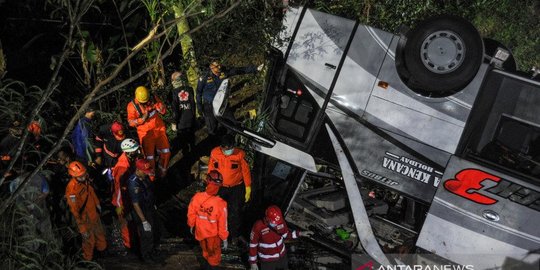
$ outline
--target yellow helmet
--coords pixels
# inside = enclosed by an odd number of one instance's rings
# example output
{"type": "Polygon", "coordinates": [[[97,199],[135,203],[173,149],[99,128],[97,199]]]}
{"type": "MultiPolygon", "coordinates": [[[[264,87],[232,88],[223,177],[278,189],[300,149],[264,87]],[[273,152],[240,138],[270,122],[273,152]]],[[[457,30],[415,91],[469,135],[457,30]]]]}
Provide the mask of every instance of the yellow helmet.
{"type": "Polygon", "coordinates": [[[135,95],[135,99],[140,103],[144,103],[148,102],[149,98],[149,92],[147,88],[143,86],[140,86],[136,88],[135,95]]]}

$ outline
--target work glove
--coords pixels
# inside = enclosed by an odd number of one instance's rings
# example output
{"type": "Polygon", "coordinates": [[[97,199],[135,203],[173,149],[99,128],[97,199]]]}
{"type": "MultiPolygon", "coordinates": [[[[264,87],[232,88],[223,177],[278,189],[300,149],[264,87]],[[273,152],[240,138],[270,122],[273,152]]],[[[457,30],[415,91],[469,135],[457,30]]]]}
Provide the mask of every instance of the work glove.
{"type": "Polygon", "coordinates": [[[310,237],[314,235],[314,232],[309,230],[304,230],[306,231],[301,231],[300,234],[300,236],[305,237],[310,237]]]}
{"type": "Polygon", "coordinates": [[[227,250],[228,246],[228,242],[229,241],[225,240],[223,242],[222,250],[225,250],[223,251],[227,250]]]}
{"type": "Polygon", "coordinates": [[[123,212],[124,210],[122,206],[117,207],[115,209],[115,213],[116,211],[117,216],[123,216],[123,212]]]}
{"type": "Polygon", "coordinates": [[[90,235],[89,236],[89,232],[81,232],[81,235],[84,240],[89,239],[90,235]]]}
{"type": "Polygon", "coordinates": [[[258,265],[256,264],[251,264],[250,270],[259,270],[258,265]]]}
{"type": "Polygon", "coordinates": [[[250,200],[251,196],[251,186],[246,186],[245,189],[245,201],[246,203],[250,200]]]}
{"type": "Polygon", "coordinates": [[[173,123],[172,125],[171,123],[171,130],[173,131],[177,131],[177,125],[173,123]]]}
{"type": "Polygon", "coordinates": [[[190,232],[193,236],[194,232],[194,227],[190,227],[190,232]]]}
{"type": "Polygon", "coordinates": [[[152,228],[151,225],[148,221],[144,221],[142,224],[143,226],[143,230],[146,232],[150,232],[152,228]]]}

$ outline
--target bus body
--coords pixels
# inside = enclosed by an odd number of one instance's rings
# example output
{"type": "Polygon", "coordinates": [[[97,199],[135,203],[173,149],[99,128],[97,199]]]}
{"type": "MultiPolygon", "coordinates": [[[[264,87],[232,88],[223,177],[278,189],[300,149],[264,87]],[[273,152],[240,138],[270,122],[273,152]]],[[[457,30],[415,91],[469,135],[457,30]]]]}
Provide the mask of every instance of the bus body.
{"type": "Polygon", "coordinates": [[[413,78],[420,70],[409,61],[407,48],[416,34],[393,34],[347,19],[306,8],[289,8],[284,19],[284,29],[280,35],[289,41],[277,46],[270,65],[262,112],[269,114],[265,124],[272,129],[264,135],[243,129],[233,128],[242,135],[252,139],[255,149],[267,154],[257,156],[254,171],[258,191],[267,200],[286,207],[288,221],[300,227],[314,230],[318,233],[317,242],[341,254],[366,254],[381,264],[395,264],[389,253],[430,253],[457,264],[474,264],[479,269],[500,267],[510,260],[537,265],[540,238],[540,82],[494,66],[494,57],[483,48],[472,48],[456,30],[446,31],[434,30],[419,41],[420,56],[426,70],[436,78],[446,78],[437,85],[425,78],[424,86],[418,86],[421,79],[413,78]],[[461,59],[460,53],[466,53],[462,46],[467,46],[466,57],[478,57],[478,66],[468,71],[470,79],[458,86],[446,87],[457,65],[474,65],[461,59]],[[288,146],[311,157],[314,161],[283,151],[270,150],[275,146],[271,142],[288,146]],[[455,45],[457,51],[455,59],[440,58],[433,48],[453,49],[455,45]],[[335,237],[337,228],[348,233],[347,237],[335,237]],[[303,166],[297,161],[316,162],[313,166],[303,166]],[[269,143],[262,143],[261,137],[268,138],[269,143]]]}

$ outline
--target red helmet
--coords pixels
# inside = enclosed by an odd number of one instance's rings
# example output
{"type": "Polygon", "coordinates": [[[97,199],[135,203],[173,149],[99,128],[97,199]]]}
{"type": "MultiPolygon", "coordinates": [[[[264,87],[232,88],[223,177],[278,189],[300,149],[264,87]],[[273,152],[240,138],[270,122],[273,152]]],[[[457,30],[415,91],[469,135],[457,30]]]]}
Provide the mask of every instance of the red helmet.
{"type": "Polygon", "coordinates": [[[116,137],[121,140],[123,140],[125,137],[124,129],[122,124],[116,121],[111,125],[110,131],[111,129],[112,134],[116,137]]]}
{"type": "Polygon", "coordinates": [[[265,213],[266,221],[274,225],[282,224],[284,220],[283,221],[283,216],[281,211],[279,207],[275,205],[272,205],[267,208],[265,213]]]}
{"type": "Polygon", "coordinates": [[[69,174],[73,177],[80,177],[86,174],[86,168],[81,162],[77,161],[72,161],[68,166],[68,170],[69,174]]]}
{"type": "Polygon", "coordinates": [[[220,172],[216,170],[211,170],[207,175],[206,179],[207,183],[212,183],[216,185],[220,186],[223,184],[223,180],[222,176],[220,172]]]}
{"type": "Polygon", "coordinates": [[[34,136],[39,137],[41,133],[41,126],[38,121],[32,121],[28,126],[27,128],[29,132],[33,134],[34,136]]]}

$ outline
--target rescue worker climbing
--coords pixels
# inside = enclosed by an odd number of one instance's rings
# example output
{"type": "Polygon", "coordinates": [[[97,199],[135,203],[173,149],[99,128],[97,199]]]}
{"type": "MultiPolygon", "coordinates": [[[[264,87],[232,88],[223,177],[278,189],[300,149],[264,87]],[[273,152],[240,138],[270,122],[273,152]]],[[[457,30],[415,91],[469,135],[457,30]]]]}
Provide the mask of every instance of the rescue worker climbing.
{"type": "Polygon", "coordinates": [[[221,263],[221,243],[223,240],[223,249],[227,249],[228,244],[227,239],[228,235],[227,222],[227,203],[217,195],[221,185],[223,184],[223,179],[220,173],[215,170],[211,170],[207,175],[206,181],[207,183],[206,191],[196,193],[191,200],[187,212],[188,224],[191,232],[200,243],[202,250],[202,254],[208,264],[205,265],[205,269],[215,269],[221,263]]]}
{"type": "Polygon", "coordinates": [[[152,172],[149,178],[154,179],[155,165],[155,156],[156,150],[159,155],[159,177],[165,176],[171,154],[169,142],[166,133],[166,127],[160,115],[165,114],[166,108],[160,99],[155,95],[151,95],[146,87],[140,86],[135,89],[135,99],[128,103],[127,108],[127,116],[129,125],[136,128],[144,154],[151,164],[152,172]]]}
{"type": "Polygon", "coordinates": [[[120,226],[124,247],[129,250],[132,246],[131,242],[132,236],[135,231],[134,225],[127,220],[127,214],[129,214],[131,210],[131,202],[127,188],[128,186],[128,178],[135,172],[135,161],[138,157],[140,153],[139,148],[139,144],[133,139],[129,138],[123,140],[121,144],[121,149],[123,152],[118,159],[118,161],[112,170],[112,176],[114,180],[113,194],[112,203],[115,207],[115,211],[117,215],[120,226]]]}
{"type": "MultiPolygon", "coordinates": [[[[261,270],[288,269],[288,260],[284,241],[287,239],[294,239],[300,236],[300,233],[294,230],[289,229],[284,219],[281,211],[279,207],[272,205],[266,209],[264,219],[256,221],[251,231],[250,238],[249,261],[252,270],[258,270],[257,259],[258,258],[261,266],[261,270]]],[[[309,236],[314,233],[310,231],[303,231],[301,236],[309,236]]]]}
{"type": "Polygon", "coordinates": [[[245,152],[241,149],[234,147],[235,141],[233,135],[228,135],[223,136],[220,145],[214,148],[211,152],[207,171],[218,170],[223,177],[223,185],[219,191],[219,196],[225,200],[228,205],[229,215],[228,222],[230,230],[231,245],[236,247],[239,234],[239,230],[241,222],[240,211],[244,202],[248,202],[251,197],[251,176],[249,166],[245,159],[245,152]]]}
{"type": "Polygon", "coordinates": [[[86,167],[81,162],[73,161],[68,165],[68,172],[72,178],[67,186],[65,195],[71,212],[75,219],[82,237],[82,244],[83,258],[86,260],[92,260],[95,247],[99,251],[105,250],[107,246],[104,229],[100,220],[101,207],[100,202],[89,179],[86,167]]]}
{"type": "MultiPolygon", "coordinates": [[[[263,66],[256,67],[252,65],[250,66],[238,68],[222,68],[221,63],[217,60],[210,61],[209,70],[204,75],[199,78],[196,93],[198,114],[204,117],[207,129],[209,134],[213,135],[217,132],[218,123],[213,113],[213,107],[212,102],[223,80],[232,76],[246,74],[255,73],[261,70],[263,66]]],[[[227,118],[234,121],[234,116],[232,111],[226,110],[223,117],[227,118]]]]}
{"type": "Polygon", "coordinates": [[[140,242],[140,247],[141,257],[144,262],[159,262],[157,247],[159,246],[159,228],[154,196],[153,185],[148,176],[152,172],[149,161],[145,159],[138,159],[136,162],[136,168],[135,173],[130,176],[128,182],[128,187],[130,198],[133,204],[133,210],[132,215],[137,225],[140,242]]]}

